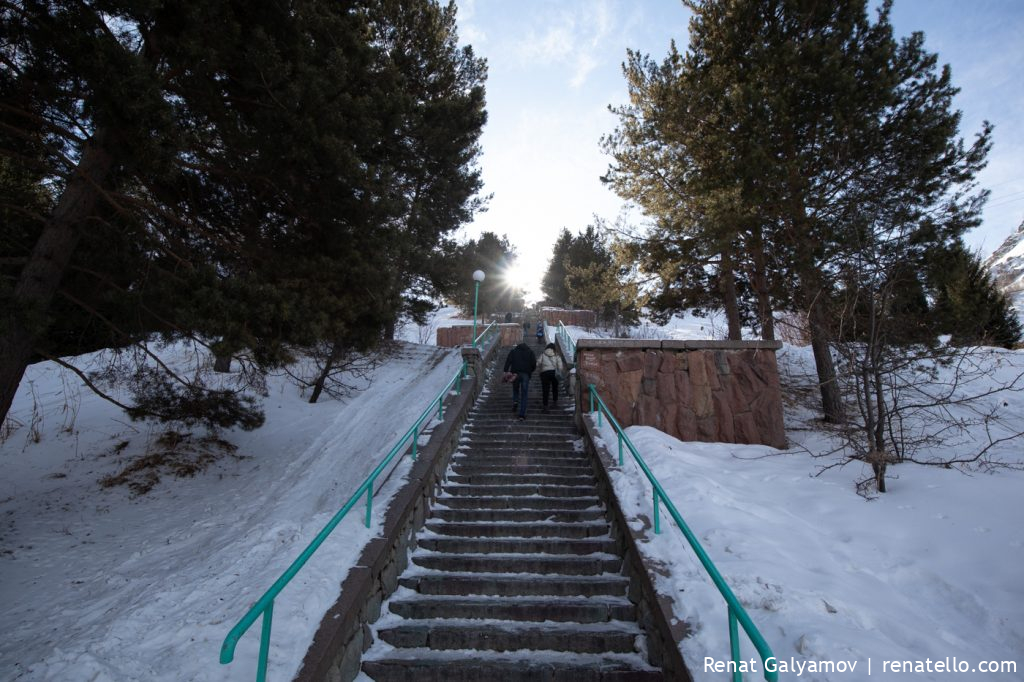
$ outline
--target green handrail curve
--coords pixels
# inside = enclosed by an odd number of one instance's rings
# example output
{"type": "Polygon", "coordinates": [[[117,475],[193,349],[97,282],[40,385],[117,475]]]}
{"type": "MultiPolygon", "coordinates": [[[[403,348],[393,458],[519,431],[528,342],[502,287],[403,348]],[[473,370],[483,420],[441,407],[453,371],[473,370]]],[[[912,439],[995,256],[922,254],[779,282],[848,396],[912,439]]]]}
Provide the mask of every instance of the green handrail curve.
{"type": "Polygon", "coordinates": [[[618,464],[623,465],[623,443],[653,487],[654,529],[656,534],[660,533],[659,498],[668,511],[727,604],[730,636],[730,653],[734,664],[733,677],[734,682],[742,682],[739,657],[740,652],[737,628],[737,622],[741,625],[760,656],[764,667],[764,677],[767,682],[778,682],[778,670],[769,670],[768,659],[776,660],[771,649],[714,564],[661,485],[597,392],[595,384],[589,384],[590,412],[594,412],[596,400],[598,426],[601,427],[601,412],[605,414],[618,436],[618,464]]]}
{"type": "Polygon", "coordinates": [[[576,345],[569,333],[563,322],[559,320],[556,336],[564,352],[566,352],[573,362],[575,363],[576,345]]]}
{"type": "Polygon", "coordinates": [[[306,563],[365,493],[366,497],[365,526],[370,526],[372,508],[373,488],[376,478],[399,453],[412,441],[410,450],[412,459],[416,460],[419,435],[424,421],[436,410],[439,419],[443,420],[444,399],[454,387],[456,394],[461,394],[461,383],[468,371],[467,361],[463,361],[459,369],[442,390],[428,405],[420,416],[335,515],[327,523],[305,549],[227,634],[221,648],[220,664],[232,663],[237,643],[259,617],[263,617],[256,682],[265,682],[274,602],[277,596],[306,563]]]}

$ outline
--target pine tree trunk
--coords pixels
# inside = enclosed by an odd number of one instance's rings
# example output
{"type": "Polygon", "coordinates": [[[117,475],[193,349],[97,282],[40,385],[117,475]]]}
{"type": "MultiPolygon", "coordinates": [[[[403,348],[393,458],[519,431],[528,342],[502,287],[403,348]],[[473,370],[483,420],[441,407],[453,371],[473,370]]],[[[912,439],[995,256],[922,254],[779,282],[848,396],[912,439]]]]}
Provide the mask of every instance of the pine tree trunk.
{"type": "Polygon", "coordinates": [[[761,329],[761,336],[763,340],[775,340],[773,308],[769,291],[767,274],[766,261],[763,242],[758,232],[752,240],[751,256],[753,264],[751,270],[751,283],[757,299],[758,317],[761,329]]]}
{"type": "Polygon", "coordinates": [[[331,349],[325,361],[325,365],[315,381],[312,394],[308,403],[315,404],[318,400],[324,389],[326,381],[330,375],[339,356],[339,352],[341,344],[336,343],[331,345],[331,349]]]}
{"type": "Polygon", "coordinates": [[[84,149],[78,166],[68,182],[54,211],[46,222],[27,262],[20,273],[12,295],[12,305],[3,315],[3,328],[0,332],[0,422],[6,417],[33,351],[37,339],[42,330],[40,321],[44,319],[66,269],[81,238],[83,222],[92,214],[113,163],[112,155],[105,145],[108,136],[99,129],[84,149]]]}
{"type": "Polygon", "coordinates": [[[213,368],[215,372],[222,373],[230,373],[231,369],[232,355],[215,355],[215,359],[213,368]]]}
{"type": "Polygon", "coordinates": [[[721,256],[720,277],[720,288],[723,298],[723,302],[728,324],[728,340],[742,340],[742,332],[739,311],[738,297],[735,278],[735,272],[731,253],[723,252],[721,256]]]}
{"type": "Polygon", "coordinates": [[[811,304],[808,316],[809,329],[811,336],[811,344],[817,372],[822,403],[822,409],[825,422],[837,422],[841,420],[843,412],[841,398],[837,381],[834,363],[829,346],[829,335],[824,309],[816,302],[811,304]]]}

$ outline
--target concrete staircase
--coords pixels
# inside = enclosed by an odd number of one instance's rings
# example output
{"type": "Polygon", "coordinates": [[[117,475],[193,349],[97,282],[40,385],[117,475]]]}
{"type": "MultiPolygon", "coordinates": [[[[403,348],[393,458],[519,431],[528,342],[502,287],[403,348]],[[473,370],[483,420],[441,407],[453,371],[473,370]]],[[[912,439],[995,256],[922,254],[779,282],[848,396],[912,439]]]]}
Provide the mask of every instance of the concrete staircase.
{"type": "MultiPolygon", "coordinates": [[[[495,379],[478,401],[468,421],[460,450],[454,455],[443,487],[396,591],[382,607],[382,616],[373,626],[375,643],[363,656],[362,672],[375,681],[406,680],[572,681],[662,680],[662,672],[646,663],[646,638],[636,622],[636,608],[627,597],[628,579],[620,574],[622,563],[594,485],[594,474],[587,456],[574,446],[575,432],[570,401],[562,394],[557,408],[542,414],[539,377],[532,378],[527,421],[518,422],[512,410],[511,387],[497,383],[498,372],[493,373],[495,379]]],[[[497,359],[503,363],[507,349],[497,359]]]]}

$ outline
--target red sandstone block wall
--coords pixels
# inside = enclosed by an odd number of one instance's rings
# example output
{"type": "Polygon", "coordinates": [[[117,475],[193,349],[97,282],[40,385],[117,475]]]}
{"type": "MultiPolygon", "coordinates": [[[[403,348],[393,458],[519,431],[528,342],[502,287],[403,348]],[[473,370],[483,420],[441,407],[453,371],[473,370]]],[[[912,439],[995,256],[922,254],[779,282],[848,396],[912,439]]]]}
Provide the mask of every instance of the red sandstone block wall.
{"type": "Polygon", "coordinates": [[[720,348],[713,342],[641,341],[620,341],[610,340],[594,341],[580,340],[577,368],[584,388],[592,382],[622,427],[638,424],[652,426],[682,440],[770,445],[779,448],[787,447],[783,423],[781,394],[774,344],[762,342],[720,342],[720,348]]]}
{"type": "MultiPolygon", "coordinates": [[[[460,325],[457,326],[438,328],[436,334],[436,345],[442,347],[453,347],[471,344],[473,339],[473,325],[460,325]]],[[[523,328],[518,324],[498,324],[502,336],[498,346],[513,346],[523,340],[523,328]]],[[[486,325],[478,325],[477,334],[481,334],[486,325]]]]}
{"type": "Polygon", "coordinates": [[[596,312],[588,310],[575,310],[551,308],[542,308],[541,315],[548,325],[557,326],[559,321],[568,326],[576,326],[580,327],[591,328],[596,325],[596,312]]]}

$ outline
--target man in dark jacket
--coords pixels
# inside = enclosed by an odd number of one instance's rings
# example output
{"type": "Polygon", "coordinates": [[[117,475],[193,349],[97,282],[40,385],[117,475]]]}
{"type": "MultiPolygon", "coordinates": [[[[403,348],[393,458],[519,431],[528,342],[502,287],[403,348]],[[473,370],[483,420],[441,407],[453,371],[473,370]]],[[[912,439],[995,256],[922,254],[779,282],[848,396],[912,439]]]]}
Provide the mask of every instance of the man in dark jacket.
{"type": "Polygon", "coordinates": [[[513,411],[518,413],[519,420],[524,421],[526,416],[528,389],[530,378],[536,367],[537,361],[534,353],[527,344],[523,342],[514,347],[507,356],[503,371],[516,373],[516,377],[512,384],[513,392],[513,411]]]}

